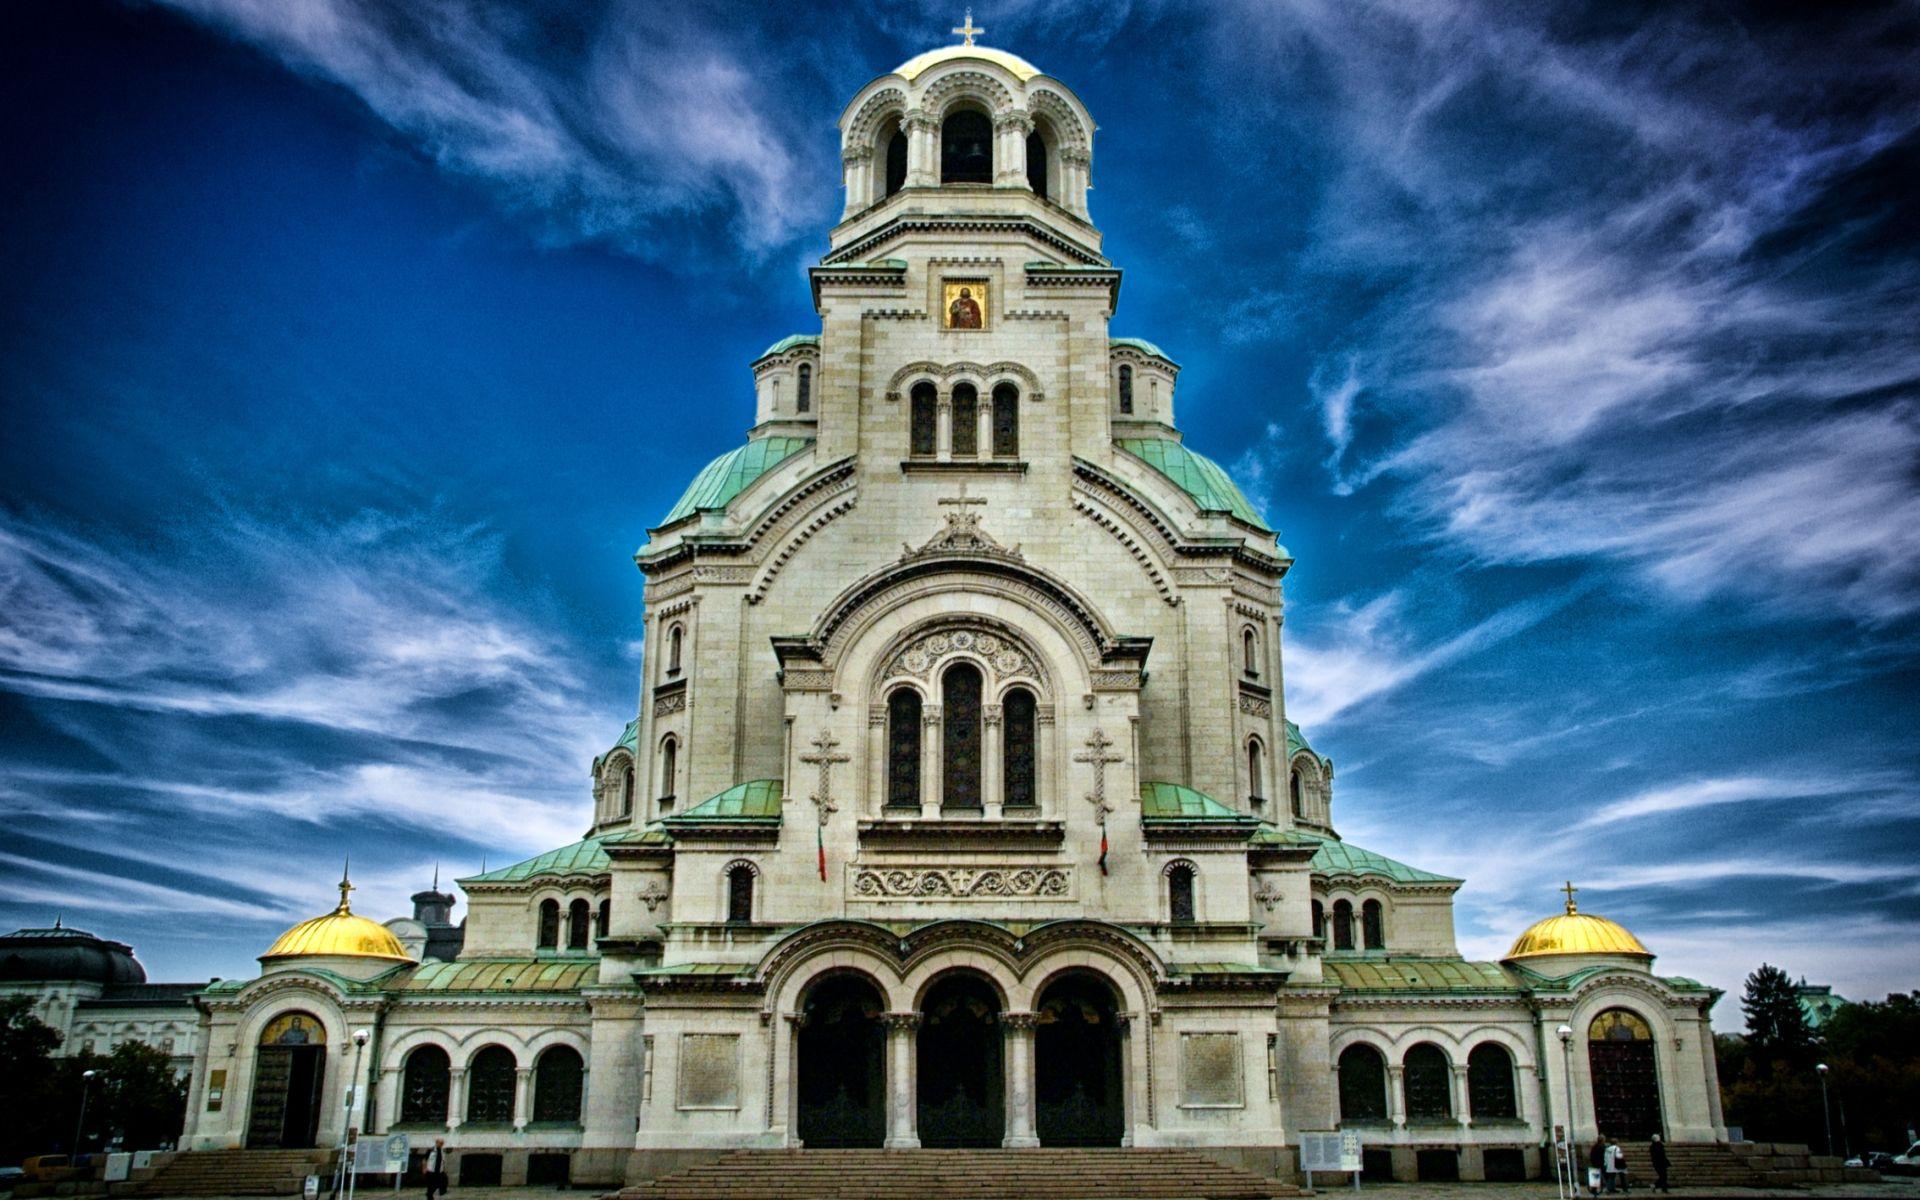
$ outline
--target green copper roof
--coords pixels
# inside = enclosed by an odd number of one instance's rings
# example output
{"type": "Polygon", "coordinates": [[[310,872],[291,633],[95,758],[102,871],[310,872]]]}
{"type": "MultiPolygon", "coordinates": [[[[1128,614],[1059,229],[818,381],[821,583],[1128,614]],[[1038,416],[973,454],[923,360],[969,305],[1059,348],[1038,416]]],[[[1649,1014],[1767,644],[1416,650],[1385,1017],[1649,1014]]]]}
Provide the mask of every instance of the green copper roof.
{"type": "Polygon", "coordinates": [[[1156,345],[1143,339],[1129,337],[1109,338],[1110,348],[1128,347],[1150,355],[1173,361],[1165,352],[1156,345]]]}
{"type": "Polygon", "coordinates": [[[1145,462],[1190,496],[1203,511],[1228,513],[1241,521],[1264,531],[1268,530],[1266,523],[1222,468],[1212,461],[1188,449],[1180,443],[1160,438],[1117,439],[1116,446],[1145,462]]]}
{"type": "Polygon", "coordinates": [[[608,836],[596,836],[553,850],[511,866],[459,880],[462,884],[524,881],[541,876],[558,876],[601,873],[609,870],[609,860],[603,848],[608,836]]]}
{"type": "Polygon", "coordinates": [[[714,820],[729,821],[779,821],[782,815],[783,785],[780,779],[767,779],[738,784],[678,815],[665,819],[668,826],[714,820]]]}
{"type": "Polygon", "coordinates": [[[1248,821],[1252,819],[1207,795],[1191,788],[1165,781],[1146,781],[1141,784],[1140,791],[1143,818],[1154,820],[1248,821]]]}
{"type": "Polygon", "coordinates": [[[669,525],[697,511],[724,510],[734,498],[783,461],[813,444],[812,438],[775,436],[756,440],[714,459],[696,477],[660,524],[669,525]]]}
{"type": "Polygon", "coordinates": [[[1324,969],[1345,992],[1416,994],[1510,993],[1522,990],[1522,985],[1498,963],[1445,959],[1379,957],[1355,959],[1328,957],[1324,962],[1324,969]]]}
{"type": "Polygon", "coordinates": [[[571,992],[596,981],[599,965],[596,959],[571,958],[562,960],[522,957],[507,958],[464,959],[451,962],[429,961],[423,963],[404,980],[390,986],[389,990],[401,992],[571,992]]]}
{"type": "Polygon", "coordinates": [[[1319,844],[1310,865],[1315,872],[1327,875],[1376,876],[1399,882],[1462,882],[1457,879],[1416,868],[1346,842],[1296,830],[1288,830],[1287,840],[1319,844]]]}
{"type": "Polygon", "coordinates": [[[1296,722],[1289,720],[1285,722],[1287,735],[1287,752],[1289,758],[1303,751],[1314,755],[1320,762],[1325,763],[1326,759],[1310,746],[1296,722]]]}
{"type": "Polygon", "coordinates": [[[763,358],[784,352],[797,346],[806,345],[818,346],[820,339],[819,335],[811,334],[793,334],[781,339],[767,348],[759,357],[763,358]]]}

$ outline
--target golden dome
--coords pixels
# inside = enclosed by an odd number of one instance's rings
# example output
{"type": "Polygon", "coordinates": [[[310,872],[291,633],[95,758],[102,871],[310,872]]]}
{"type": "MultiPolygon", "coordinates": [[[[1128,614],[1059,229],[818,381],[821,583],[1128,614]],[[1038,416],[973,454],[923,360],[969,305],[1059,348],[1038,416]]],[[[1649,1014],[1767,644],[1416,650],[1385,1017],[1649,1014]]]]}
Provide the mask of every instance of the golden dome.
{"type": "Polygon", "coordinates": [[[1520,935],[1506,956],[1508,960],[1535,957],[1570,955],[1624,955],[1651,958],[1651,954],[1630,931],[1613,921],[1597,915],[1580,913],[1572,896],[1576,890],[1570,882],[1565,889],[1568,895],[1565,912],[1537,922],[1520,935]]]}
{"type": "Polygon", "coordinates": [[[961,59],[974,59],[986,61],[1002,68],[1024,83],[1041,74],[1039,69],[1018,56],[993,48],[967,44],[941,47],[918,55],[896,69],[894,73],[911,82],[928,69],[945,62],[961,59]]]}
{"type": "Polygon", "coordinates": [[[351,913],[347,896],[353,885],[343,876],[340,886],[340,902],[333,912],[301,922],[284,932],[261,957],[262,961],[300,957],[358,957],[410,962],[415,961],[389,929],[375,921],[351,913]]]}

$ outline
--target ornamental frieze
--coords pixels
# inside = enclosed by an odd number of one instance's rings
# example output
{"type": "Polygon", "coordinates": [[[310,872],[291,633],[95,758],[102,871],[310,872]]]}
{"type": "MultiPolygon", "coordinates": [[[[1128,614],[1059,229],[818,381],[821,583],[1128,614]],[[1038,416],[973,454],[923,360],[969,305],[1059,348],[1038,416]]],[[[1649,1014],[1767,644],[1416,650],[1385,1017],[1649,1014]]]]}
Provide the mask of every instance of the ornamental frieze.
{"type": "Polygon", "coordinates": [[[956,654],[969,654],[987,663],[998,677],[1038,677],[1038,672],[1025,651],[1008,640],[992,632],[965,629],[936,631],[923,636],[910,643],[895,655],[882,678],[889,679],[904,675],[926,680],[941,661],[956,654]]]}
{"type": "Polygon", "coordinates": [[[850,898],[878,900],[978,900],[1015,898],[1053,900],[1072,900],[1071,868],[1051,866],[967,868],[937,867],[855,867],[849,873],[850,898]]]}

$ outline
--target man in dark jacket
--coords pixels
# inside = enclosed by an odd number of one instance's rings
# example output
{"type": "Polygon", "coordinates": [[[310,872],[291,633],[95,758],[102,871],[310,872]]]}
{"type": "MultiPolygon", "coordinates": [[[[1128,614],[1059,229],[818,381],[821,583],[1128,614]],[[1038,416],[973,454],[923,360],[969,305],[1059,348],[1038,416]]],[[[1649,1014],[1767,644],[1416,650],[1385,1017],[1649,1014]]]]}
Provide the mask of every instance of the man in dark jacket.
{"type": "Polygon", "coordinates": [[[448,1182],[445,1167],[445,1138],[436,1138],[433,1147],[427,1152],[423,1164],[427,1187],[426,1200],[435,1200],[436,1194],[444,1198],[448,1189],[448,1182]]]}
{"type": "Polygon", "coordinates": [[[1649,1159],[1656,1177],[1654,1186],[1661,1192],[1665,1193],[1670,1191],[1668,1180],[1669,1160],[1662,1137],[1658,1134],[1654,1134],[1651,1139],[1649,1150],[1649,1159]]]}
{"type": "Polygon", "coordinates": [[[1607,1142],[1603,1135],[1595,1141],[1589,1153],[1589,1167],[1588,1182],[1591,1195],[1600,1196],[1606,1178],[1605,1169],[1607,1164],[1606,1153],[1607,1142]]]}

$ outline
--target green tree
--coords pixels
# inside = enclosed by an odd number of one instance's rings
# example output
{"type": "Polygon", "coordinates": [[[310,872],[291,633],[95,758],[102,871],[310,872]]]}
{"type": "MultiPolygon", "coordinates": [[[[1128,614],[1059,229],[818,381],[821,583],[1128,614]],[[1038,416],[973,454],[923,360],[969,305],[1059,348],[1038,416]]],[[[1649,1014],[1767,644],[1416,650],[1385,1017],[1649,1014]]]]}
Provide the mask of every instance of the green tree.
{"type": "Polygon", "coordinates": [[[123,1042],[107,1058],[94,1060],[100,1073],[95,1082],[100,1113],[99,1125],[128,1150],[152,1149],[176,1143],[183,1128],[187,1091],[185,1076],[176,1072],[170,1055],[141,1042],[123,1042]]]}
{"type": "Polygon", "coordinates": [[[7,1117],[0,1121],[0,1163],[17,1163],[22,1156],[46,1149],[50,1118],[48,1113],[53,1084],[53,1054],[61,1042],[59,1033],[33,1015],[31,999],[23,995],[0,1000],[0,1113],[7,1117]]]}
{"type": "Polygon", "coordinates": [[[1796,1062],[1805,1057],[1813,1045],[1813,1037],[1800,1004],[1796,986],[1783,970],[1764,963],[1747,978],[1742,1002],[1750,1053],[1758,1061],[1781,1058],[1796,1062]]]}

